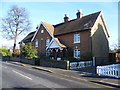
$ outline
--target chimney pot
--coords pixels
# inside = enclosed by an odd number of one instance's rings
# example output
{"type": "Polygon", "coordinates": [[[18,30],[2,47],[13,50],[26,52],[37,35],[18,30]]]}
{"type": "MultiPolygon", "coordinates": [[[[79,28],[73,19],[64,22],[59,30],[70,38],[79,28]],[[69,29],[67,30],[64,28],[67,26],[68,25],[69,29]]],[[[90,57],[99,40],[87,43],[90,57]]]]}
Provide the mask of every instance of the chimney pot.
{"type": "Polygon", "coordinates": [[[67,14],[65,14],[64,21],[65,23],[68,22],[69,18],[67,14]]]}
{"type": "Polygon", "coordinates": [[[39,26],[37,25],[36,29],[38,29],[39,26]]]}
{"type": "Polygon", "coordinates": [[[83,12],[82,14],[82,9],[78,10],[77,14],[76,12],[77,18],[77,19],[82,18],[83,12]]]}

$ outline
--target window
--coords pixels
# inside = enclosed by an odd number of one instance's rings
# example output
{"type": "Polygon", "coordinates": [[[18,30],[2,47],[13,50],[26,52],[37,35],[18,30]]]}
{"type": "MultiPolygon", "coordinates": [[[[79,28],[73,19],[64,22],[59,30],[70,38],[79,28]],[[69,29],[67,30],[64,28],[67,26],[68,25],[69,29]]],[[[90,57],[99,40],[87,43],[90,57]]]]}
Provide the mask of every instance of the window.
{"type": "Polygon", "coordinates": [[[50,50],[46,50],[46,56],[50,56],[50,50]]]}
{"type": "Polygon", "coordinates": [[[38,47],[38,40],[36,38],[35,47],[38,47]]]}
{"type": "Polygon", "coordinates": [[[74,43],[80,43],[80,34],[74,34],[74,43]]]}
{"type": "Polygon", "coordinates": [[[44,33],[44,30],[41,30],[41,33],[44,33]]]}
{"type": "Polygon", "coordinates": [[[46,40],[46,46],[48,46],[50,42],[50,39],[48,37],[46,40]]]}
{"type": "Polygon", "coordinates": [[[80,50],[79,49],[75,49],[74,52],[74,58],[80,58],[80,50]]]}

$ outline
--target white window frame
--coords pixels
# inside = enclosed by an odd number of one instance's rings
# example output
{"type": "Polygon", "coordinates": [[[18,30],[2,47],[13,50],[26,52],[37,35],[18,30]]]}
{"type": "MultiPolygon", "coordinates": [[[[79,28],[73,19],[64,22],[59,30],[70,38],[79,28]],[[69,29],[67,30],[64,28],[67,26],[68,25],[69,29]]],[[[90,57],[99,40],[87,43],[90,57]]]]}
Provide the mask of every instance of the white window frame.
{"type": "Polygon", "coordinates": [[[80,58],[80,50],[78,49],[74,49],[74,58],[80,58]]]}
{"type": "Polygon", "coordinates": [[[80,43],[80,34],[74,34],[74,43],[80,43]]]}
{"type": "Polygon", "coordinates": [[[46,40],[46,46],[48,46],[50,42],[50,39],[48,37],[46,40]]]}
{"type": "Polygon", "coordinates": [[[46,50],[46,56],[50,56],[51,52],[50,50],[46,50]]]}
{"type": "Polygon", "coordinates": [[[44,33],[44,30],[41,30],[41,33],[44,33]]]}
{"type": "Polygon", "coordinates": [[[35,43],[35,47],[38,47],[38,39],[36,39],[35,43]]]}

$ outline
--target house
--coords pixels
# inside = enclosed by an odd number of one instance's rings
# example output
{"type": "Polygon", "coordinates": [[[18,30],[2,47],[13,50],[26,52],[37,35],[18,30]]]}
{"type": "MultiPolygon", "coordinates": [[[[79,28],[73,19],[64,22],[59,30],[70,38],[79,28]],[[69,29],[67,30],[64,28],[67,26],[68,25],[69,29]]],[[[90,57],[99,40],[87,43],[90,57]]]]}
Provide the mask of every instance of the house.
{"type": "Polygon", "coordinates": [[[26,44],[30,42],[31,42],[33,46],[37,48],[38,52],[37,55],[39,56],[44,55],[52,57],[52,58],[60,60],[61,59],[64,57],[68,57],[81,58],[81,54],[82,55],[89,53],[92,53],[93,57],[95,57],[98,63],[100,63],[107,62],[108,58],[109,48],[108,37],[109,39],[109,34],[104,18],[103,14],[101,11],[84,16],[83,15],[82,10],[78,10],[78,11],[76,14],[76,19],[69,20],[69,18],[65,13],[64,22],[54,25],[46,23],[47,22],[41,22],[40,25],[37,26],[36,31],[30,33],[20,42],[26,44]]]}

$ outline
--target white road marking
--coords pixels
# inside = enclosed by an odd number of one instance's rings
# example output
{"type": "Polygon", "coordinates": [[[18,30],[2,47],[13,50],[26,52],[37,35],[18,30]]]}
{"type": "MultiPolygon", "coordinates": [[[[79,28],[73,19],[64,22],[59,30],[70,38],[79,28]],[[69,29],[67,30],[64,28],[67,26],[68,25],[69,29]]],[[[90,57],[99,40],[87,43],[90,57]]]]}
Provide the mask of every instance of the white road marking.
{"type": "Polygon", "coordinates": [[[14,70],[11,70],[14,72],[30,80],[31,80],[33,79],[29,77],[18,72],[14,70]]]}

